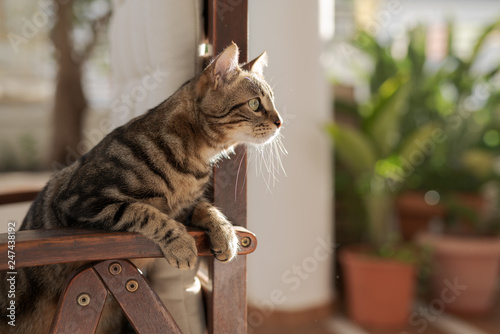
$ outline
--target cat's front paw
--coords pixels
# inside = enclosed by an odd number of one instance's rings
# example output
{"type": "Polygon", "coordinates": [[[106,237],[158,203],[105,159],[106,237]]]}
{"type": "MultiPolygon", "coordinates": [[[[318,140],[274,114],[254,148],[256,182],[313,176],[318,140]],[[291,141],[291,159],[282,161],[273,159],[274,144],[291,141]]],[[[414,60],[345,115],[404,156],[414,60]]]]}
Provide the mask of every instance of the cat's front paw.
{"type": "Polygon", "coordinates": [[[229,223],[224,223],[222,224],[218,224],[212,228],[207,233],[209,237],[211,245],[211,249],[216,259],[222,262],[227,262],[232,260],[237,254],[238,249],[239,245],[238,239],[232,225],[229,223]]]}
{"type": "Polygon", "coordinates": [[[166,244],[161,247],[164,255],[169,264],[177,268],[184,270],[190,270],[195,268],[197,261],[197,250],[195,240],[188,233],[184,233],[178,236],[177,236],[166,242],[166,244]]]}

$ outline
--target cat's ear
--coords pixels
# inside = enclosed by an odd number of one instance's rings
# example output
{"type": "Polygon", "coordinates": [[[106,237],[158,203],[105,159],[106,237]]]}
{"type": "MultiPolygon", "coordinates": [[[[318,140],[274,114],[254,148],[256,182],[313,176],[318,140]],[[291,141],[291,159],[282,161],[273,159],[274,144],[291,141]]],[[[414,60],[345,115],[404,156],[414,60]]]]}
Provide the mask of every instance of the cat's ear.
{"type": "Polygon", "coordinates": [[[251,71],[257,73],[261,75],[263,74],[263,70],[268,64],[268,56],[266,51],[265,50],[262,54],[253,60],[242,66],[242,69],[247,71],[251,71]]]}
{"type": "Polygon", "coordinates": [[[210,74],[214,85],[214,89],[222,85],[225,80],[236,71],[239,70],[238,62],[239,56],[239,51],[237,45],[233,42],[220,54],[216,58],[209,67],[210,74]]]}

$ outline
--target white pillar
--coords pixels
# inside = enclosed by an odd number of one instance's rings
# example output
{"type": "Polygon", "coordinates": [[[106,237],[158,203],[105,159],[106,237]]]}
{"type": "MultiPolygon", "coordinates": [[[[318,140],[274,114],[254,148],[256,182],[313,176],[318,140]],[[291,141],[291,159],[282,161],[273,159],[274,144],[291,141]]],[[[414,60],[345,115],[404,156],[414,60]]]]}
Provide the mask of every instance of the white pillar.
{"type": "Polygon", "coordinates": [[[256,252],[248,257],[249,271],[248,299],[251,305],[262,308],[265,316],[270,310],[293,311],[329,304],[334,297],[332,277],[333,265],[332,219],[333,195],[331,157],[331,146],[323,129],[325,123],[331,119],[331,99],[324,69],[320,66],[320,57],[324,48],[324,41],[320,38],[319,7],[324,1],[279,0],[265,1],[249,1],[250,37],[249,51],[251,60],[266,49],[269,55],[269,66],[264,73],[268,81],[274,88],[276,105],[284,119],[283,140],[289,154],[282,159],[287,176],[278,176],[280,181],[268,188],[265,181],[266,175],[256,176],[254,161],[255,155],[250,151],[248,177],[248,227],[257,234],[259,242],[256,252]]]}

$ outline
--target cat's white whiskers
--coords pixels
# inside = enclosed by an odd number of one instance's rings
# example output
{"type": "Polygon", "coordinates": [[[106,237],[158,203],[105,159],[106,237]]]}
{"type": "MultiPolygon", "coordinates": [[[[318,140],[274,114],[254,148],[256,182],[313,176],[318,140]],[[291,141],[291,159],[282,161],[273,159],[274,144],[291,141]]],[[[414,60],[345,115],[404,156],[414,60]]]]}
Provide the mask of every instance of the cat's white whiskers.
{"type": "Polygon", "coordinates": [[[282,135],[281,135],[275,140],[276,145],[275,147],[277,160],[279,164],[280,169],[286,177],[287,175],[284,167],[282,161],[281,156],[284,155],[288,155],[288,153],[281,139],[282,139],[282,135]]]}
{"type": "Polygon", "coordinates": [[[262,175],[268,191],[272,192],[272,188],[279,182],[279,176],[283,175],[287,176],[285,170],[282,160],[282,156],[288,154],[282,142],[283,135],[279,134],[272,141],[264,145],[254,147],[254,149],[249,151],[250,152],[249,159],[254,161],[256,177],[262,175]]]}
{"type": "Polygon", "coordinates": [[[276,177],[277,172],[279,175],[279,170],[277,170],[277,165],[276,161],[280,158],[275,155],[275,142],[272,142],[269,148],[270,153],[269,156],[270,164],[272,169],[273,185],[274,188],[275,184],[278,180],[277,175],[276,177]]]}
{"type": "MultiPolygon", "coordinates": [[[[240,161],[238,165],[237,176],[236,174],[235,190],[235,194],[234,192],[235,198],[235,202],[237,198],[237,192],[239,177],[241,170],[242,165],[245,155],[241,155],[240,161]]],[[[243,191],[245,183],[246,183],[246,177],[247,173],[245,169],[245,176],[244,174],[243,184],[242,188],[240,192],[243,191]]]]}

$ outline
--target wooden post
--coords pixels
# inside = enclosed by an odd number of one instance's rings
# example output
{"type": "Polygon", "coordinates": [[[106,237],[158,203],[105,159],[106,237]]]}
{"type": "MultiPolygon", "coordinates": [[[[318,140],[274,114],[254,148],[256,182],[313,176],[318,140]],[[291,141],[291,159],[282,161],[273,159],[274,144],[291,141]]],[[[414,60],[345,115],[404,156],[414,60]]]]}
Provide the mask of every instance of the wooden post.
{"type": "MultiPolygon", "coordinates": [[[[246,256],[239,256],[230,263],[221,263],[212,259],[209,268],[212,281],[212,290],[208,297],[208,305],[209,333],[225,333],[242,334],[247,332],[246,277],[246,256]]],[[[240,52],[240,64],[248,61],[248,0],[208,0],[208,32],[209,40],[213,47],[214,55],[219,53],[233,41],[238,45],[240,52]]],[[[236,155],[232,156],[230,160],[221,161],[214,171],[214,203],[228,218],[235,225],[246,227],[246,209],[247,191],[245,182],[247,160],[245,147],[241,146],[236,149],[236,155]]]]}

